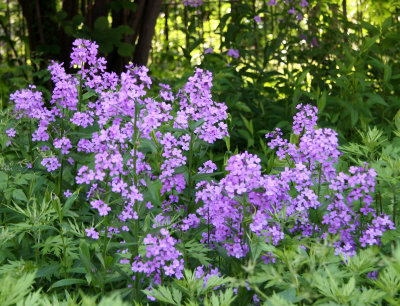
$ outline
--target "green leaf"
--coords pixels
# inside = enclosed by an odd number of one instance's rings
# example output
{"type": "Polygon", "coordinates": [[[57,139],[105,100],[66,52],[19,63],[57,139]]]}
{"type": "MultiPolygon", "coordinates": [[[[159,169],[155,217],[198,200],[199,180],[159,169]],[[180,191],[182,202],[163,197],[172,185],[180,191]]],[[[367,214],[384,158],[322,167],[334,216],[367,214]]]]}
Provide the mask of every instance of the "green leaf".
{"type": "Polygon", "coordinates": [[[392,25],[392,17],[388,17],[382,24],[382,29],[383,31],[388,30],[388,27],[389,29],[392,25]]]}
{"type": "Polygon", "coordinates": [[[157,299],[157,300],[162,302],[167,303],[174,305],[181,305],[182,294],[177,290],[173,288],[173,293],[171,292],[169,288],[162,286],[158,286],[157,288],[153,287],[151,292],[147,290],[143,290],[144,293],[148,295],[152,296],[157,299]]]}
{"type": "Polygon", "coordinates": [[[157,147],[154,143],[154,142],[148,139],[144,138],[143,138],[141,139],[140,140],[139,151],[143,153],[147,153],[149,152],[156,153],[157,151],[157,147]]]}
{"type": "Polygon", "coordinates": [[[24,190],[19,189],[15,189],[14,191],[13,189],[12,196],[14,200],[16,200],[26,202],[27,200],[27,198],[24,192],[22,191],[24,190]]]}
{"type": "Polygon", "coordinates": [[[238,101],[240,102],[238,102],[234,104],[234,108],[238,109],[238,110],[250,113],[252,112],[251,108],[246,104],[242,102],[238,101]]]}
{"type": "Polygon", "coordinates": [[[94,91],[89,91],[85,93],[82,95],[82,100],[84,101],[90,98],[91,97],[96,95],[96,92],[94,91]]]}
{"type": "Polygon", "coordinates": [[[82,263],[86,270],[88,274],[90,274],[94,272],[96,270],[95,267],[90,260],[90,254],[88,246],[86,242],[87,241],[81,240],[79,254],[80,260],[81,258],[82,263]]]}
{"type": "Polygon", "coordinates": [[[66,212],[70,209],[73,203],[74,203],[78,196],[79,190],[77,190],[67,199],[62,208],[62,212],[63,216],[64,216],[66,212]]]}
{"type": "Polygon", "coordinates": [[[126,25],[122,25],[118,26],[115,30],[116,30],[121,34],[127,35],[131,35],[134,34],[134,30],[130,27],[126,25]]]}
{"type": "Polygon", "coordinates": [[[400,237],[400,230],[396,229],[398,230],[389,230],[384,232],[382,237],[381,240],[382,244],[388,244],[389,242],[398,240],[400,237]]]}
{"type": "Polygon", "coordinates": [[[76,26],[77,26],[84,22],[84,17],[81,15],[75,15],[72,19],[72,23],[76,26]]]}
{"type": "Polygon", "coordinates": [[[67,286],[69,286],[77,284],[87,284],[87,281],[82,279],[70,278],[68,279],[63,279],[58,281],[54,283],[53,284],[49,289],[50,290],[54,288],[62,287],[67,286]]]}
{"type": "Polygon", "coordinates": [[[368,39],[362,44],[360,52],[363,53],[369,50],[376,42],[379,38],[379,35],[377,35],[373,37],[369,39],[368,39]]]}
{"type": "Polygon", "coordinates": [[[108,29],[109,27],[109,23],[107,17],[103,16],[101,16],[96,19],[94,23],[94,28],[97,30],[103,30],[103,31],[108,29]]]}
{"type": "Polygon", "coordinates": [[[352,127],[354,127],[358,121],[359,117],[359,115],[357,111],[355,110],[351,110],[351,123],[352,127]]]}
{"type": "Polygon", "coordinates": [[[240,115],[247,129],[251,134],[252,135],[254,135],[253,123],[251,119],[250,121],[245,118],[241,113],[240,115]]]}
{"type": "Polygon", "coordinates": [[[369,101],[373,104],[380,104],[385,106],[389,106],[388,105],[385,101],[380,95],[373,93],[367,93],[366,95],[369,99],[369,101]]]}
{"type": "Polygon", "coordinates": [[[134,50],[134,46],[128,43],[123,42],[119,44],[118,45],[118,49],[117,51],[120,56],[125,57],[131,57],[133,54],[134,50]]]}
{"type": "Polygon", "coordinates": [[[1,171],[0,172],[0,189],[2,189],[6,188],[8,180],[8,176],[5,172],[1,171]]]}
{"type": "Polygon", "coordinates": [[[51,264],[53,265],[41,267],[37,272],[35,276],[35,278],[39,278],[53,275],[54,273],[55,272],[59,270],[60,266],[61,265],[55,264],[51,264]]]}
{"type": "Polygon", "coordinates": [[[189,126],[189,130],[194,131],[197,127],[201,126],[204,122],[204,119],[201,119],[197,121],[190,120],[188,126],[189,126]]]}
{"type": "Polygon", "coordinates": [[[322,93],[322,94],[317,101],[317,106],[319,114],[321,114],[323,111],[326,105],[327,96],[327,92],[325,89],[322,93]]]}

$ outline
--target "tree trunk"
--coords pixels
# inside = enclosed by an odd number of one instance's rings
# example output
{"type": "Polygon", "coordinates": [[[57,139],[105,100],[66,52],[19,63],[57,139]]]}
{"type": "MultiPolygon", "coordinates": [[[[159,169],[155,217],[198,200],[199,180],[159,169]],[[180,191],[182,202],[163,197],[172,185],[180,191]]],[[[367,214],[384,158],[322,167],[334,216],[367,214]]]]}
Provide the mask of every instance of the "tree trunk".
{"type": "Polygon", "coordinates": [[[22,12],[27,24],[28,34],[29,38],[30,56],[33,57],[42,53],[45,58],[55,58],[58,54],[59,50],[58,39],[58,28],[57,23],[53,20],[57,12],[57,4],[55,0],[17,0],[22,8],[22,12]]]}
{"type": "MultiPolygon", "coordinates": [[[[65,63],[65,67],[68,71],[70,68],[68,64],[70,60],[69,56],[74,38],[67,35],[62,27],[58,25],[54,18],[57,14],[57,8],[58,0],[18,0],[20,6],[27,24],[30,52],[30,57],[33,58],[37,55],[45,59],[41,66],[44,69],[47,65],[47,59],[54,59],[65,63]]],[[[114,11],[111,12],[113,19],[112,27],[116,28],[121,25],[127,25],[133,29],[133,35],[124,35],[123,42],[136,45],[133,58],[120,57],[116,49],[108,55],[107,59],[109,63],[108,69],[120,73],[130,60],[139,65],[146,65],[149,57],[153,37],[155,33],[155,25],[161,8],[162,0],[135,0],[136,8],[134,12],[127,8],[114,11]]],[[[84,18],[86,24],[88,28],[93,30],[96,19],[102,16],[107,17],[110,11],[109,3],[117,0],[62,0],[62,10],[66,12],[66,21],[70,20],[80,12],[84,18]]]]}
{"type": "Polygon", "coordinates": [[[348,41],[347,36],[348,32],[347,27],[348,18],[347,20],[347,4],[346,0],[343,0],[342,2],[343,20],[343,26],[344,38],[344,42],[346,42],[348,41]]]}
{"type": "Polygon", "coordinates": [[[161,8],[162,0],[147,0],[145,8],[143,14],[143,20],[141,23],[140,31],[138,32],[139,36],[139,40],[136,46],[134,55],[133,62],[138,65],[146,65],[147,63],[151,47],[152,40],[155,32],[155,27],[158,16],[161,8]]]}
{"type": "MultiPolygon", "coordinates": [[[[73,37],[67,35],[62,27],[59,30],[59,39],[60,51],[59,58],[60,62],[64,62],[65,64],[64,66],[68,72],[70,69],[69,65],[70,59],[70,54],[72,47],[72,43],[74,39],[73,37]]],[[[79,4],[79,0],[64,0],[62,6],[62,10],[66,12],[67,16],[66,15],[66,20],[71,20],[74,16],[78,14],[79,4]]]]}
{"type": "MultiPolygon", "coordinates": [[[[112,22],[112,27],[117,27],[120,25],[126,25],[130,27],[133,31],[133,35],[125,35],[123,41],[130,44],[135,45],[139,35],[139,31],[143,17],[144,10],[146,5],[146,0],[135,0],[136,7],[136,11],[134,12],[128,9],[124,9],[119,11],[113,11],[112,14],[113,24],[112,22]]],[[[116,49],[107,57],[108,65],[108,69],[118,73],[122,72],[131,59],[132,58],[122,57],[121,58],[116,49]]]]}

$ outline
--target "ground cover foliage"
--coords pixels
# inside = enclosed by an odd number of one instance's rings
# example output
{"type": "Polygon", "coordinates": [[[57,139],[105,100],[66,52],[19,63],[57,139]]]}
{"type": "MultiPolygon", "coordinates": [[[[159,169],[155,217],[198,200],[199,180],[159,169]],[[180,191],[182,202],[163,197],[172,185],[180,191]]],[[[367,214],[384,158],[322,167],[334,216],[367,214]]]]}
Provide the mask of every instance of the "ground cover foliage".
{"type": "MultiPolygon", "coordinates": [[[[170,47],[163,55],[153,54],[150,68],[129,63],[121,74],[109,71],[101,44],[84,38],[74,40],[69,63],[50,62],[47,69],[30,73],[31,67],[11,85],[4,80],[5,92],[9,92],[0,119],[0,305],[381,305],[400,304],[400,256],[397,195],[400,177],[400,117],[398,113],[398,19],[395,1],[391,10],[378,1],[365,12],[376,12],[375,23],[333,15],[333,6],[304,0],[287,2],[232,1],[230,11],[221,16],[218,28],[225,37],[218,46],[207,43],[206,37],[185,36],[181,61],[177,49],[170,47]]],[[[186,21],[192,32],[203,26],[206,10],[203,1],[182,1],[186,21]]]]}

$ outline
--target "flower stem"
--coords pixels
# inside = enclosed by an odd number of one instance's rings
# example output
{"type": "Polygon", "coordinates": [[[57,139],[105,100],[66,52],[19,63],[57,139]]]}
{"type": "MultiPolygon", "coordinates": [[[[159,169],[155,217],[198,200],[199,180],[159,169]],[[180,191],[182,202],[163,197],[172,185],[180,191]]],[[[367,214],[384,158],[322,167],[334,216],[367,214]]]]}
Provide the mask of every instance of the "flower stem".
{"type": "Polygon", "coordinates": [[[191,131],[190,138],[189,149],[188,178],[188,197],[187,195],[188,200],[187,215],[192,212],[192,187],[193,183],[192,180],[192,175],[194,148],[193,149],[194,143],[194,135],[193,131],[191,131]]]}

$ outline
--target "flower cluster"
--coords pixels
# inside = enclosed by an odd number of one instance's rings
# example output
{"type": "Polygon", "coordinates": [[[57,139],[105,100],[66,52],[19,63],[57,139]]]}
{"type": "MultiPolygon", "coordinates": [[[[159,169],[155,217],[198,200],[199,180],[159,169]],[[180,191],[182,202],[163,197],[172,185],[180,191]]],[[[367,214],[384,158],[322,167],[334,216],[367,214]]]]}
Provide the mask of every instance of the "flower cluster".
{"type": "Polygon", "coordinates": [[[149,234],[147,236],[143,241],[146,251],[145,256],[139,255],[135,259],[131,266],[132,271],[145,273],[148,277],[152,276],[154,284],[159,284],[161,280],[161,274],[169,276],[173,276],[179,279],[183,277],[182,272],[184,268],[184,263],[182,258],[182,253],[178,251],[175,247],[177,240],[170,236],[170,234],[168,230],[162,228],[159,235],[153,236],[149,234]]]}
{"type": "Polygon", "coordinates": [[[259,236],[265,236],[267,241],[276,245],[288,234],[300,233],[303,238],[311,236],[324,239],[329,235],[338,236],[334,243],[337,254],[354,255],[358,243],[362,246],[377,244],[384,231],[393,228],[393,224],[386,215],[378,216],[371,207],[372,199],[371,194],[374,190],[376,172],[366,167],[350,167],[348,175],[333,168],[339,157],[337,134],[331,129],[321,129],[316,127],[317,117],[317,109],[309,105],[298,105],[299,112],[294,116],[293,133],[300,136],[298,144],[290,143],[281,137],[282,133],[279,129],[265,136],[270,139],[269,146],[273,149],[277,148],[277,155],[281,160],[286,159],[290,165],[276,175],[261,175],[260,158],[246,152],[233,156],[229,159],[225,170],[230,172],[218,182],[202,182],[197,185],[196,201],[204,203],[197,211],[206,224],[213,225],[212,230],[203,234],[203,243],[207,243],[212,247],[219,243],[225,248],[228,254],[239,258],[245,256],[248,250],[246,242],[246,231],[250,231],[259,236]],[[325,195],[324,202],[328,202],[326,213],[322,210],[322,197],[320,191],[323,184],[329,187],[329,194],[325,195]],[[284,234],[281,224],[285,224],[290,232],[284,234]],[[310,217],[316,213],[321,215],[319,220],[310,217]]]}
{"type": "Polygon", "coordinates": [[[227,55],[236,59],[239,58],[239,51],[236,49],[232,49],[232,48],[228,50],[227,55]]]}
{"type": "Polygon", "coordinates": [[[228,136],[227,125],[223,121],[227,119],[227,106],[223,103],[213,102],[211,93],[212,83],[212,76],[211,72],[200,69],[196,69],[194,76],[189,77],[188,81],[181,92],[178,95],[180,99],[179,103],[180,107],[174,125],[175,128],[186,129],[190,128],[189,123],[195,121],[193,122],[203,121],[203,123],[194,129],[194,134],[198,136],[201,139],[209,143],[214,143],[217,139],[221,139],[225,136],[228,136]]]}

